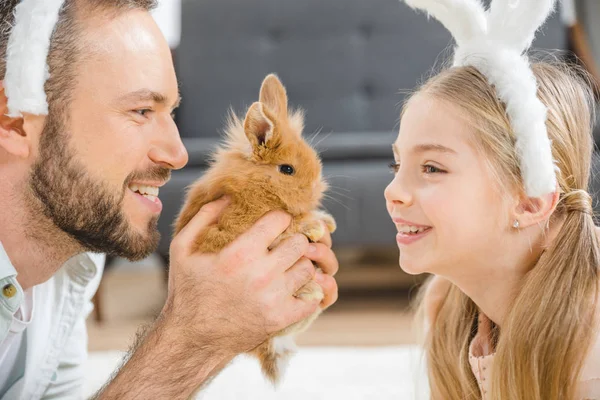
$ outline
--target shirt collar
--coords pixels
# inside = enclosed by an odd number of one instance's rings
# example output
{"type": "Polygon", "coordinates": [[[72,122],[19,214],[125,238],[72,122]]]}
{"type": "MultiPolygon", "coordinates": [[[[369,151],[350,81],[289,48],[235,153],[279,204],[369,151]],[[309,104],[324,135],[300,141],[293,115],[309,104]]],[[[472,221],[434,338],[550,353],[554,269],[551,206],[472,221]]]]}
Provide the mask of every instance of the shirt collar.
{"type": "Polygon", "coordinates": [[[16,270],[13,265],[3,247],[0,241],[0,280],[10,277],[15,277],[17,274],[16,270]]]}
{"type": "MultiPolygon", "coordinates": [[[[1,241],[0,243],[0,306],[6,309],[11,317],[18,310],[22,303],[24,296],[23,291],[16,278],[17,272],[3,247],[1,241]],[[4,291],[7,290],[11,290],[10,287],[16,291],[11,295],[6,295],[4,291]]],[[[0,331],[0,343],[2,340],[5,332],[0,331]]],[[[5,331],[7,329],[1,329],[5,331]]]]}
{"type": "MultiPolygon", "coordinates": [[[[103,254],[88,253],[84,252],[76,255],[69,259],[63,266],[71,278],[81,284],[87,284],[97,273],[99,269],[99,265],[104,263],[103,254]]],[[[22,292],[21,288],[16,280],[17,272],[8,256],[0,241],[0,281],[10,278],[11,283],[15,284],[20,295],[22,292]]]]}
{"type": "Polygon", "coordinates": [[[84,286],[88,284],[97,274],[100,268],[98,266],[100,263],[99,258],[103,255],[97,254],[85,252],[86,253],[80,253],[74,256],[66,262],[63,266],[71,279],[77,283],[84,286]]]}

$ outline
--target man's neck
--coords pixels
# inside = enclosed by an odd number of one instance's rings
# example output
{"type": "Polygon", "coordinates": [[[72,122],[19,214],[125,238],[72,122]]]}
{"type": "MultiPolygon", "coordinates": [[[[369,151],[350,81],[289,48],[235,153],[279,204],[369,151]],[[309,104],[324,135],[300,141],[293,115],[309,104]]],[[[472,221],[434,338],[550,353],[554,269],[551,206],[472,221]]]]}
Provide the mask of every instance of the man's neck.
{"type": "Polygon", "coordinates": [[[17,272],[17,280],[24,290],[47,281],[68,259],[82,251],[75,241],[71,239],[68,235],[57,228],[40,212],[36,212],[23,195],[10,190],[16,187],[12,186],[7,191],[0,194],[0,241],[10,260],[17,272]]]}

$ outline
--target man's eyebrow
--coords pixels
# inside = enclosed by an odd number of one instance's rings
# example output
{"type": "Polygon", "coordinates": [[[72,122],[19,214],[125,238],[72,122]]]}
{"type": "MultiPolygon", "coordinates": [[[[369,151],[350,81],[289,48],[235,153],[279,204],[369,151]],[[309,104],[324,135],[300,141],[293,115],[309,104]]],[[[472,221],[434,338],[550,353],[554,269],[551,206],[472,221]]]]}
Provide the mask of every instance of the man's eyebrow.
{"type": "Polygon", "coordinates": [[[179,107],[181,103],[182,98],[180,94],[178,94],[177,98],[173,106],[173,109],[175,109],[179,107]]]}
{"type": "MultiPolygon", "coordinates": [[[[153,91],[148,89],[142,89],[137,91],[129,93],[125,95],[120,98],[121,101],[152,101],[159,104],[165,105],[169,105],[168,102],[169,98],[163,94],[158,92],[153,91]]],[[[181,100],[181,96],[178,94],[174,104],[172,108],[177,108],[180,104],[181,100]]]]}

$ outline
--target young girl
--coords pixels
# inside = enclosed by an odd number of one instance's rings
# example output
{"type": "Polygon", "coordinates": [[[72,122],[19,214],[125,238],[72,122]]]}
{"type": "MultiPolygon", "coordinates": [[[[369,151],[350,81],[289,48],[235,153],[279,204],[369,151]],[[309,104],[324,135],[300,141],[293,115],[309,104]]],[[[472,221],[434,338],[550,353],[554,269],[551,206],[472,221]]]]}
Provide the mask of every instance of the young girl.
{"type": "Polygon", "coordinates": [[[542,121],[552,158],[550,167],[535,158],[543,158],[543,144],[528,149],[523,137],[539,127],[534,122],[521,123],[536,112],[515,105],[528,96],[527,87],[521,87],[521,97],[514,101],[500,81],[491,84],[493,73],[488,69],[458,62],[455,58],[455,66],[430,79],[410,98],[403,110],[399,135],[393,146],[395,177],[385,192],[387,208],[399,232],[397,236],[401,268],[410,274],[432,273],[432,277],[424,287],[420,305],[426,320],[425,346],[432,399],[557,400],[600,399],[600,348],[597,313],[599,244],[592,216],[591,198],[587,191],[592,151],[593,96],[588,83],[565,64],[541,62],[526,66],[536,83],[533,87],[533,101],[540,101],[547,111],[542,121]],[[552,172],[551,190],[531,190],[541,179],[539,173],[544,167],[552,172]]]}

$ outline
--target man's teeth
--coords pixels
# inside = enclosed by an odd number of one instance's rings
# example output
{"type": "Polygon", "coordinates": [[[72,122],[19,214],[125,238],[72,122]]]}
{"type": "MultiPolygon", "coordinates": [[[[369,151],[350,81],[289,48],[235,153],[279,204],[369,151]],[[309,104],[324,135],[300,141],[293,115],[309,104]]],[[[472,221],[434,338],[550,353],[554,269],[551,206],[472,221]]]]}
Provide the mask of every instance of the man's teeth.
{"type": "Polygon", "coordinates": [[[407,225],[401,225],[398,227],[398,231],[401,233],[419,233],[424,231],[429,228],[425,227],[419,227],[407,225]]]}
{"type": "Polygon", "coordinates": [[[154,202],[156,202],[157,196],[147,195],[149,194],[145,194],[141,195],[148,199],[154,202]]]}
{"type": "Polygon", "coordinates": [[[158,198],[159,192],[159,188],[154,186],[149,186],[136,184],[132,184],[128,187],[134,192],[139,192],[139,194],[143,195],[148,198],[152,200],[155,200],[157,196],[158,198]]]}

